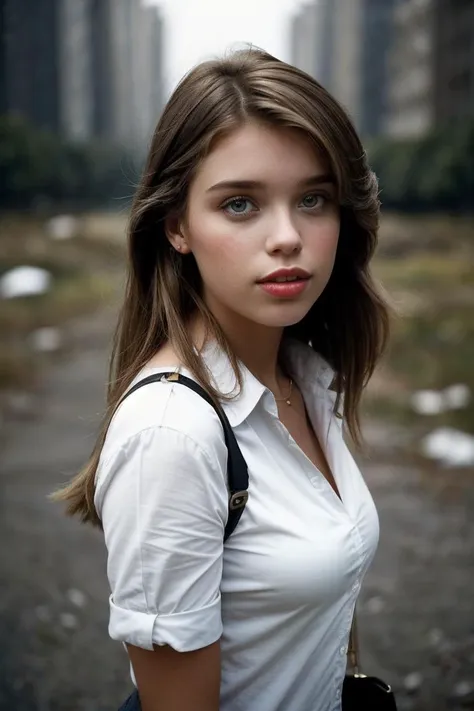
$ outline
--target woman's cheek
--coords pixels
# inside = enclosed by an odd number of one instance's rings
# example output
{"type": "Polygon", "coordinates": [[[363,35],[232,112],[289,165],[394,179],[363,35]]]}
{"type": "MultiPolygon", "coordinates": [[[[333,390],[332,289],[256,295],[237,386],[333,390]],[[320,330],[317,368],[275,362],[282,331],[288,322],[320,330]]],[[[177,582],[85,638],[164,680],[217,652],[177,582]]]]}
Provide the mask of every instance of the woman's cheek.
{"type": "Polygon", "coordinates": [[[230,234],[221,229],[217,229],[215,224],[209,223],[208,228],[199,235],[195,234],[193,242],[193,252],[203,279],[209,286],[213,285],[218,290],[225,286],[226,291],[238,286],[242,279],[242,272],[249,269],[248,261],[250,256],[245,251],[242,244],[235,239],[235,234],[230,234]]]}
{"type": "Polygon", "coordinates": [[[202,240],[200,240],[200,251],[207,258],[214,263],[218,261],[223,269],[227,264],[230,268],[237,267],[240,262],[244,262],[249,250],[251,243],[239,236],[237,228],[222,219],[218,220],[213,220],[209,222],[207,229],[202,232],[202,240]]]}

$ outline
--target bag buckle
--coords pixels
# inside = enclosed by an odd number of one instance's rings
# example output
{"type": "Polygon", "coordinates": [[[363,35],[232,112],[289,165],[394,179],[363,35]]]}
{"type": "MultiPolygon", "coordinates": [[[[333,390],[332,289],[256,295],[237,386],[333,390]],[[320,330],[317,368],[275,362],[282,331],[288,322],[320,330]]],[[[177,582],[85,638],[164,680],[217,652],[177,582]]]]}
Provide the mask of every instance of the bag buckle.
{"type": "Polygon", "coordinates": [[[233,511],[233,510],[237,510],[243,508],[246,504],[248,500],[249,495],[247,490],[240,490],[242,491],[233,492],[230,497],[229,502],[229,509],[233,511]]]}

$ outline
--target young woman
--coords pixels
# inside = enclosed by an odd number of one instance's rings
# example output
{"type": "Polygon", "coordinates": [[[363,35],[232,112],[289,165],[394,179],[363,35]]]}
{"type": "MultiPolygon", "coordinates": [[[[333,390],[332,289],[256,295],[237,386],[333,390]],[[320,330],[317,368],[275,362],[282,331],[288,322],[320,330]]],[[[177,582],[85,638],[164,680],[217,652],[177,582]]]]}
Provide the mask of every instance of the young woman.
{"type": "Polygon", "coordinates": [[[358,403],[383,348],[388,331],[386,307],[370,276],[369,264],[376,242],[379,207],[376,182],[351,122],[336,101],[313,78],[261,51],[251,49],[199,65],[178,86],[159,121],[131,216],[128,284],[114,352],[107,413],[99,441],[87,468],[59,495],[68,502],[69,512],[104,528],[110,586],[110,635],[126,644],[137,689],[127,708],[160,711],[331,711],[340,709],[348,641],[355,602],[378,541],[378,520],[373,501],[343,438],[343,422],[355,441],[359,438],[358,403]],[[215,407],[187,387],[166,378],[142,387],[120,402],[129,388],[153,373],[176,371],[201,384],[227,416],[249,471],[248,503],[232,535],[223,543],[229,512],[227,471],[228,451],[215,407]]]}

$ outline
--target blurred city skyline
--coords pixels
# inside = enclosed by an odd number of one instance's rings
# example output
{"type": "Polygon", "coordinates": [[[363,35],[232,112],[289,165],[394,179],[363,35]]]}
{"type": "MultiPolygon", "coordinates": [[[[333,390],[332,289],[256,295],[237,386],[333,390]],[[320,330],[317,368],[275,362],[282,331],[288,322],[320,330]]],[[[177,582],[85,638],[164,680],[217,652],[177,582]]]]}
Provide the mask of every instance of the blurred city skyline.
{"type": "Polygon", "coordinates": [[[386,136],[396,139],[421,139],[432,131],[451,122],[468,121],[474,117],[474,0],[314,0],[306,3],[293,17],[291,28],[291,62],[313,76],[347,108],[363,138],[386,136]]]}
{"type": "Polygon", "coordinates": [[[59,136],[64,140],[82,143],[98,140],[131,151],[143,151],[163,105],[163,20],[158,7],[145,5],[141,0],[29,0],[0,0],[0,114],[21,116],[34,127],[59,136]]]}
{"type": "Polygon", "coordinates": [[[385,206],[425,209],[436,204],[451,209],[472,210],[472,171],[465,157],[470,154],[474,133],[474,0],[240,0],[239,5],[210,0],[0,0],[0,120],[4,149],[3,173],[6,177],[0,199],[3,205],[35,205],[49,201],[103,200],[132,193],[157,121],[170,93],[182,76],[200,61],[249,45],[260,47],[306,71],[334,95],[352,116],[382,187],[385,206]],[[439,167],[426,172],[426,165],[439,167]]]}
{"type": "Polygon", "coordinates": [[[239,6],[214,0],[203,0],[198,3],[187,0],[43,0],[39,4],[28,0],[0,0],[0,114],[22,116],[38,129],[45,129],[68,140],[85,142],[99,138],[128,150],[145,147],[165,102],[181,77],[200,61],[221,55],[237,47],[249,44],[263,48],[280,58],[289,61],[291,53],[288,30],[291,16],[302,4],[300,0],[241,0],[239,6]]]}

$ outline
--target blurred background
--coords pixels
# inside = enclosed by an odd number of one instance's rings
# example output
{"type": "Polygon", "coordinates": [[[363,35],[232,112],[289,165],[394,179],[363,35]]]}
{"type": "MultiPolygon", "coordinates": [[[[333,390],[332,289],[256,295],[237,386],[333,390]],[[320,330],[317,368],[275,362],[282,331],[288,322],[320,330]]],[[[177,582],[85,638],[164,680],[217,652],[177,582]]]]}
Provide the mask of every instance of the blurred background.
{"type": "Polygon", "coordinates": [[[342,102],[354,119],[380,183],[383,217],[374,269],[397,309],[391,349],[371,382],[364,400],[365,451],[357,454],[379,509],[382,531],[379,552],[364,585],[359,611],[363,669],[392,681],[401,710],[439,711],[474,708],[474,394],[474,0],[242,0],[238,3],[213,0],[0,0],[0,655],[0,711],[73,711],[117,708],[130,689],[125,651],[107,638],[108,591],[102,535],[62,516],[61,507],[49,503],[47,494],[76,471],[91,450],[104,401],[107,360],[124,277],[126,216],[153,130],[166,99],[183,73],[197,62],[245,42],[256,44],[312,74],[342,102]]]}

